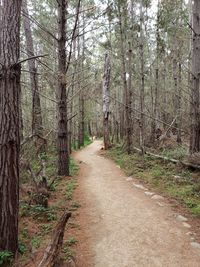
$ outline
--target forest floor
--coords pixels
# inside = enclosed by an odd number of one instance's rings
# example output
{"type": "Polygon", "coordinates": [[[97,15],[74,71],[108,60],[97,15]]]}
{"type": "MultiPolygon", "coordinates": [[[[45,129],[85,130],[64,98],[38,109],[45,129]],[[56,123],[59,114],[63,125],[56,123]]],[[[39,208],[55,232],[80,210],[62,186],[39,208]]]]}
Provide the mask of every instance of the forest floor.
{"type": "Polygon", "coordinates": [[[80,169],[78,180],[79,184],[74,197],[76,202],[81,203],[81,207],[78,211],[76,218],[76,222],[79,226],[79,230],[75,234],[77,240],[76,251],[77,267],[84,267],[151,267],[164,266],[167,267],[196,267],[200,266],[200,246],[198,242],[198,234],[196,224],[196,220],[183,208],[177,207],[172,200],[157,193],[151,192],[150,187],[141,184],[137,179],[126,176],[124,172],[112,161],[102,156],[100,150],[102,146],[102,141],[94,141],[92,144],[80,151],[75,153],[74,158],[79,163],[80,169]]]}

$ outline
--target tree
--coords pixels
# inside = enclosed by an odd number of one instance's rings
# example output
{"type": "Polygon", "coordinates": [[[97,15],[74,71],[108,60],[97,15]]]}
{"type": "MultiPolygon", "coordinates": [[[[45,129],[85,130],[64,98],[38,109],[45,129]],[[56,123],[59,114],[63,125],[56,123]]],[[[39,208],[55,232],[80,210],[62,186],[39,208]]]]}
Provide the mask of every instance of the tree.
{"type": "Polygon", "coordinates": [[[110,73],[111,69],[110,64],[110,59],[108,54],[106,52],[105,59],[104,71],[103,80],[103,116],[104,134],[104,146],[105,150],[109,149],[110,144],[109,131],[109,111],[110,95],[109,91],[110,81],[110,73]]]}
{"type": "MultiPolygon", "coordinates": [[[[38,140],[42,137],[43,133],[42,115],[41,108],[40,97],[39,93],[38,76],[36,64],[36,59],[33,59],[28,61],[29,70],[30,74],[31,87],[32,91],[32,131],[33,135],[36,135],[36,140],[38,140]]],[[[25,0],[23,2],[23,7],[24,17],[23,22],[24,26],[24,30],[26,41],[26,48],[27,54],[30,58],[34,56],[34,49],[33,40],[30,22],[28,9],[27,6],[27,1],[25,0]]],[[[37,141],[36,144],[37,146],[37,141]]]]}
{"type": "Polygon", "coordinates": [[[58,71],[59,75],[58,86],[58,94],[57,92],[58,100],[58,134],[57,138],[58,148],[58,175],[69,175],[69,160],[68,137],[68,130],[67,115],[67,111],[66,80],[66,67],[67,63],[66,48],[66,18],[67,0],[58,0],[58,57],[58,71]]]}
{"type": "Polygon", "coordinates": [[[0,210],[1,214],[0,221],[0,250],[8,250],[15,254],[17,250],[18,242],[18,217],[19,195],[19,164],[20,142],[20,134],[19,130],[20,120],[20,113],[19,115],[20,107],[20,70],[19,57],[20,35],[20,26],[21,0],[3,0],[2,3],[2,20],[1,18],[2,28],[0,34],[0,210]]]}
{"type": "Polygon", "coordinates": [[[193,4],[192,13],[192,88],[191,93],[192,97],[191,116],[191,123],[192,121],[191,127],[190,148],[190,152],[191,154],[200,151],[200,122],[199,101],[199,94],[200,72],[200,48],[199,50],[200,41],[199,37],[200,33],[200,3],[198,0],[194,0],[193,4]]]}

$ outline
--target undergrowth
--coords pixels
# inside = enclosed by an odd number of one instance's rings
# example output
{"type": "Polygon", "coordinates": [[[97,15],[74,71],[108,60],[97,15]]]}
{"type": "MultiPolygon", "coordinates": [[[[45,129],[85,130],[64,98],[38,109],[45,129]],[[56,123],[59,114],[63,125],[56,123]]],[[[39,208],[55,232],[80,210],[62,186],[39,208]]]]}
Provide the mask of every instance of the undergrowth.
{"type": "MultiPolygon", "coordinates": [[[[79,148],[83,148],[91,144],[92,142],[91,138],[87,135],[85,135],[84,138],[84,145],[79,148]]],[[[75,142],[75,144],[74,142],[72,146],[73,150],[78,150],[79,149],[78,146],[78,141],[75,142]]]]}
{"type": "MultiPolygon", "coordinates": [[[[70,177],[61,177],[56,175],[57,171],[57,152],[55,147],[49,147],[46,153],[38,156],[33,156],[31,159],[31,167],[36,174],[41,168],[41,157],[46,163],[46,173],[48,185],[52,184],[49,190],[49,195],[50,195],[48,208],[41,205],[36,205],[34,202],[30,201],[30,197],[35,193],[29,193],[32,195],[28,195],[22,192],[20,199],[20,222],[19,245],[20,261],[26,263],[30,255],[30,247],[34,250],[38,250],[47,237],[51,234],[61,213],[67,208],[72,212],[78,209],[80,206],[77,202],[73,201],[73,193],[77,185],[75,177],[77,175],[79,168],[75,161],[71,158],[69,164],[70,177]]],[[[21,175],[21,184],[25,188],[28,186],[32,191],[30,174],[22,170],[21,175]]],[[[64,250],[65,259],[70,258],[73,254],[70,247],[76,243],[75,238],[71,238],[68,243],[66,242],[64,250]],[[66,249],[68,245],[69,249],[66,249]]],[[[8,252],[0,253],[0,263],[3,262],[9,263],[13,257],[8,252]]]]}
{"type": "MultiPolygon", "coordinates": [[[[133,177],[137,178],[143,181],[144,183],[149,184],[152,190],[160,192],[170,197],[174,198],[189,209],[196,216],[200,217],[200,183],[199,172],[192,171],[188,170],[169,162],[156,159],[150,156],[145,155],[144,162],[142,156],[137,153],[130,155],[126,154],[123,150],[121,146],[118,145],[107,152],[107,155],[115,161],[125,172],[128,176],[133,175],[133,177]]],[[[184,148],[180,148],[179,152],[176,149],[176,157],[174,155],[167,152],[168,157],[182,158],[184,157],[180,156],[185,154],[184,148]]]]}

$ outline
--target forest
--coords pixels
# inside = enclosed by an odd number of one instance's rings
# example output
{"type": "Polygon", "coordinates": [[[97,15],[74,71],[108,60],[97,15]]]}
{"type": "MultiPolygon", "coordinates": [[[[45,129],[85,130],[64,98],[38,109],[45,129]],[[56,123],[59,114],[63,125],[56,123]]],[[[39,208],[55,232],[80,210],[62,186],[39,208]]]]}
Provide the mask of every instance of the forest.
{"type": "Polygon", "coordinates": [[[0,0],[0,266],[39,267],[94,267],[173,266],[198,267],[200,258],[198,250],[200,246],[200,173],[200,0],[33,0],[0,0]],[[127,224],[143,234],[141,244],[133,246],[129,238],[133,233],[120,233],[122,242],[118,244],[113,234],[120,230],[116,226],[112,229],[115,217],[119,217],[119,227],[126,228],[126,224],[121,218],[128,216],[127,224]],[[153,248],[160,256],[158,263],[151,253],[147,239],[148,232],[152,239],[157,235],[167,235],[171,228],[175,237],[169,235],[165,249],[159,238],[154,243],[160,248],[153,248]],[[147,258],[126,253],[131,248],[139,253],[143,249],[147,258]],[[161,226],[165,218],[160,209],[166,210],[170,221],[166,226],[161,226]],[[170,244],[175,240],[180,241],[180,246],[170,244]],[[133,184],[134,196],[128,191],[133,184]],[[128,203],[138,204],[138,210],[128,203]],[[184,239],[178,236],[180,227],[184,239]],[[109,242],[116,245],[113,249],[109,247],[109,242]],[[144,214],[140,217],[139,206],[144,214]],[[148,215],[147,208],[152,212],[152,216],[148,215]],[[174,211],[177,215],[173,224],[174,211]],[[120,179],[125,176],[124,185],[120,179]],[[124,215],[125,209],[130,215],[124,215]],[[121,245],[127,239],[127,245],[121,245]],[[101,217],[102,223],[96,219],[101,217]],[[104,238],[105,243],[99,242],[104,238]],[[160,221],[155,220],[156,215],[160,221]],[[177,226],[178,220],[181,226],[177,226]]]}

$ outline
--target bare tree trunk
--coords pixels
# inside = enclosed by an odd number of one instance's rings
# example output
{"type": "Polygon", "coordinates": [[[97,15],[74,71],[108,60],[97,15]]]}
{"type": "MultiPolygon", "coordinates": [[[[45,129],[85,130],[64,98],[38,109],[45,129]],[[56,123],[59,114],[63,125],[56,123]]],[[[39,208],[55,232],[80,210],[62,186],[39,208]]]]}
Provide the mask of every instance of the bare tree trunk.
{"type": "MultiPolygon", "coordinates": [[[[71,97],[73,97],[75,85],[75,74],[77,69],[76,54],[75,56],[76,52],[76,40],[73,40],[73,62],[74,60],[73,67],[72,83],[71,90],[71,97]]],[[[73,125],[73,120],[70,120],[69,125],[69,150],[71,155],[72,149],[73,138],[75,134],[75,133],[73,125]]],[[[74,109],[74,99],[71,99],[70,106],[70,113],[72,116],[74,109]]],[[[75,141],[74,144],[75,146],[75,141]]]]}
{"type": "Polygon", "coordinates": [[[153,111],[153,115],[154,119],[152,120],[151,131],[151,142],[154,146],[156,139],[156,129],[158,128],[157,123],[158,116],[159,92],[159,67],[160,49],[160,33],[159,29],[160,25],[160,0],[158,0],[157,20],[156,25],[156,56],[155,79],[155,90],[154,97],[152,97],[153,111]]]}
{"type": "Polygon", "coordinates": [[[19,114],[20,110],[20,65],[16,62],[19,62],[20,30],[21,0],[2,0],[2,29],[0,33],[0,215],[0,251],[6,250],[10,251],[14,254],[16,253],[18,244],[18,217],[19,195],[19,163],[20,141],[20,130],[19,132],[20,116],[19,114]]]}
{"type": "Polygon", "coordinates": [[[164,64],[163,68],[162,77],[163,84],[162,101],[162,114],[163,126],[164,130],[166,129],[167,117],[167,100],[166,83],[166,76],[167,72],[166,61],[166,56],[164,53],[164,60],[163,64],[164,64]]]}
{"type": "Polygon", "coordinates": [[[144,77],[144,46],[143,27],[144,18],[143,9],[143,1],[141,0],[140,5],[140,51],[141,69],[141,79],[140,98],[140,110],[141,114],[140,119],[140,145],[143,156],[145,152],[144,141],[144,128],[145,124],[144,109],[144,93],[145,88],[144,77]]]}
{"type": "Polygon", "coordinates": [[[126,121],[127,123],[126,128],[127,146],[127,153],[129,154],[131,153],[132,143],[132,125],[131,121],[132,117],[132,49],[130,41],[129,43],[128,61],[129,62],[128,67],[129,76],[127,92],[126,93],[126,121]]]}
{"type": "MultiPolygon", "coordinates": [[[[131,110],[131,97],[129,100],[131,89],[132,88],[128,88],[126,72],[126,58],[125,45],[124,28],[126,28],[125,26],[123,27],[122,21],[122,17],[120,5],[119,3],[118,8],[119,17],[120,37],[120,48],[121,52],[122,72],[122,76],[124,89],[123,93],[124,97],[123,101],[125,105],[125,123],[126,143],[126,149],[128,154],[132,153],[131,152],[132,141],[131,130],[131,118],[130,114],[131,110]],[[130,103],[130,107],[129,105],[130,103]]],[[[129,52],[129,63],[131,66],[131,57],[132,51],[130,47],[129,52]]],[[[129,82],[130,82],[129,86],[131,86],[131,77],[129,77],[129,82]]],[[[124,18],[126,15],[127,14],[124,14],[124,18]]],[[[123,7],[125,11],[125,9],[127,8],[123,7]]]]}
{"type": "Polygon", "coordinates": [[[191,118],[192,123],[191,128],[190,150],[190,154],[200,151],[200,122],[199,101],[199,93],[200,71],[200,51],[199,47],[200,39],[200,4],[199,0],[195,0],[193,1],[192,16],[192,26],[193,30],[192,37],[193,42],[192,51],[192,92],[191,90],[192,97],[191,118]]]}
{"type": "Polygon", "coordinates": [[[58,0],[58,32],[59,36],[58,37],[58,70],[59,74],[58,87],[58,135],[57,139],[58,145],[58,175],[69,175],[69,168],[68,137],[68,133],[67,112],[66,89],[66,18],[67,0],[58,0]]]}
{"type": "Polygon", "coordinates": [[[181,94],[182,78],[182,67],[180,62],[179,61],[178,68],[178,84],[177,101],[177,143],[180,144],[182,143],[181,132],[182,113],[181,112],[181,94]]]}
{"type": "Polygon", "coordinates": [[[111,73],[110,59],[108,54],[106,54],[105,57],[104,73],[103,78],[103,116],[104,134],[104,146],[105,150],[109,149],[110,145],[109,128],[109,112],[110,94],[109,90],[110,80],[110,71],[111,73]]]}
{"type": "MultiPolygon", "coordinates": [[[[43,129],[42,116],[40,98],[38,84],[38,76],[36,64],[36,59],[33,59],[28,61],[29,70],[30,74],[31,87],[32,91],[32,133],[36,135],[36,141],[37,139],[40,144],[40,136],[43,136],[43,129]]],[[[25,14],[23,21],[24,26],[24,30],[26,41],[26,47],[27,55],[30,57],[34,56],[34,49],[33,40],[30,22],[29,17],[28,19],[29,14],[27,6],[27,1],[23,0],[23,10],[25,14]]],[[[37,145],[37,140],[36,142],[36,147],[37,145]]]]}

